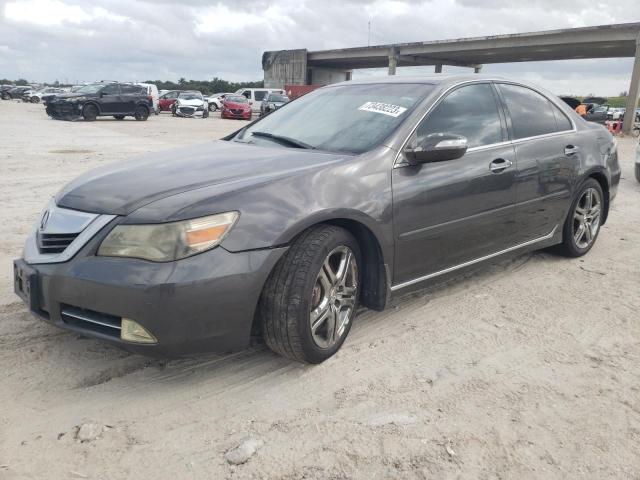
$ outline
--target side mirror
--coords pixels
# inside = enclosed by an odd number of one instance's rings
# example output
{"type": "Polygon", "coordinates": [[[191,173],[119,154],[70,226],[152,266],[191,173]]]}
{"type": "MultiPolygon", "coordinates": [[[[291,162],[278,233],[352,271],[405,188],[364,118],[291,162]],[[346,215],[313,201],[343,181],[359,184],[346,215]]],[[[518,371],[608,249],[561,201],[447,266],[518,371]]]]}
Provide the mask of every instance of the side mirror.
{"type": "Polygon", "coordinates": [[[429,135],[422,139],[419,144],[414,140],[413,144],[406,146],[403,152],[408,162],[412,165],[435,162],[446,161],[461,158],[466,152],[468,148],[468,142],[466,137],[459,135],[439,133],[429,135]]]}

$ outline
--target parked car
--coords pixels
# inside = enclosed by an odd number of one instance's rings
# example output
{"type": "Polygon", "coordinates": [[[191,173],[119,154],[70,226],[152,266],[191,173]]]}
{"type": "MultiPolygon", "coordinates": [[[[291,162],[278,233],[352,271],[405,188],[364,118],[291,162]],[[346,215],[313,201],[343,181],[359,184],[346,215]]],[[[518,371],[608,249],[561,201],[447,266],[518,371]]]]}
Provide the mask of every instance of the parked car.
{"type": "Polygon", "coordinates": [[[32,86],[16,86],[3,90],[0,97],[4,100],[17,99],[21,99],[23,94],[27,91],[32,90],[32,86]]]}
{"type": "Polygon", "coordinates": [[[156,115],[160,113],[159,102],[159,93],[156,84],[139,83],[135,84],[144,88],[149,99],[152,104],[153,111],[156,115]]]}
{"type": "Polygon", "coordinates": [[[45,93],[40,95],[40,101],[46,106],[48,102],[60,95],[63,95],[68,93],[72,93],[72,89],[66,88],[58,88],[59,92],[53,93],[45,93]]]}
{"type": "Polygon", "coordinates": [[[587,112],[587,114],[584,118],[585,120],[596,123],[603,124],[609,119],[609,106],[605,105],[598,105],[593,108],[587,112]]]}
{"type": "Polygon", "coordinates": [[[171,107],[174,116],[189,117],[201,116],[203,118],[207,118],[209,115],[209,110],[208,105],[201,92],[197,91],[185,91],[180,92],[175,102],[171,107]]]}
{"type": "Polygon", "coordinates": [[[253,88],[244,88],[236,91],[235,93],[245,96],[248,100],[252,108],[252,111],[257,113],[260,112],[261,105],[262,101],[267,94],[272,92],[275,93],[285,94],[285,91],[282,89],[275,89],[253,88]]]}
{"type": "Polygon", "coordinates": [[[42,101],[43,97],[50,98],[49,96],[53,95],[53,96],[65,93],[65,91],[63,88],[53,87],[46,87],[41,89],[37,90],[26,91],[22,97],[23,102],[35,103],[39,103],[42,101]]]}
{"type": "Polygon", "coordinates": [[[99,116],[112,116],[118,120],[122,120],[127,116],[133,116],[136,120],[145,121],[152,112],[152,104],[148,97],[146,89],[137,85],[108,82],[85,85],[74,93],[60,95],[47,102],[46,113],[53,118],[70,120],[81,118],[87,121],[94,121],[99,116]]]}
{"type": "Polygon", "coordinates": [[[268,93],[265,97],[261,103],[260,112],[260,116],[265,115],[281,107],[290,101],[288,96],[283,94],[275,93],[268,93]]]}
{"type": "Polygon", "coordinates": [[[231,94],[233,95],[228,95],[224,98],[221,113],[221,118],[233,118],[238,119],[251,120],[252,116],[252,108],[247,98],[243,95],[231,94]]]}
{"type": "Polygon", "coordinates": [[[554,246],[567,257],[581,257],[593,247],[617,191],[620,174],[615,140],[602,126],[586,122],[555,96],[528,84],[474,74],[453,76],[393,77],[340,83],[317,89],[217,142],[196,145],[100,168],[73,180],[49,202],[26,241],[23,258],[14,262],[14,289],[39,318],[65,329],[106,340],[137,353],[167,356],[234,350],[247,346],[252,335],[262,335],[270,349],[294,360],[317,363],[333,355],[345,340],[360,305],[381,311],[390,297],[498,256],[554,246]]]}
{"type": "Polygon", "coordinates": [[[172,111],[172,106],[175,102],[177,100],[178,96],[181,92],[180,90],[170,90],[172,91],[167,91],[161,95],[160,94],[159,101],[159,111],[172,111]]]}
{"type": "Polygon", "coordinates": [[[222,109],[222,105],[224,98],[228,95],[234,95],[233,93],[227,92],[225,93],[217,93],[209,96],[209,111],[214,112],[222,109]]]}

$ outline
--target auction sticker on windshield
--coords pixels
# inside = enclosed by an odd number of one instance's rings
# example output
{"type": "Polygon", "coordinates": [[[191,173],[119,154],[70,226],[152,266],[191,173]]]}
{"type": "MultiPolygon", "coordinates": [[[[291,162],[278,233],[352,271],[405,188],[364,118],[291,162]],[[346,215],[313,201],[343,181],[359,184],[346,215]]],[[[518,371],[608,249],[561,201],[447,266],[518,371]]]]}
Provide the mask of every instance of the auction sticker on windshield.
{"type": "Polygon", "coordinates": [[[358,108],[358,110],[367,111],[376,113],[380,113],[386,115],[394,117],[398,117],[407,110],[407,108],[395,105],[379,102],[367,102],[358,108]]]}

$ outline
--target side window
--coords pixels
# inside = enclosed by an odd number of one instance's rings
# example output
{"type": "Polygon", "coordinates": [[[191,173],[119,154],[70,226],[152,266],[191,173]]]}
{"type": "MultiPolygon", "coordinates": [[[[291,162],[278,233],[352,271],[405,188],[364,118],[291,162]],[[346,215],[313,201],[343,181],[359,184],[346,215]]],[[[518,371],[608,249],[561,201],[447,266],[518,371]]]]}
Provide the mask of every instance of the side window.
{"type": "Polygon", "coordinates": [[[494,92],[490,84],[483,83],[465,86],[457,89],[447,95],[422,122],[417,129],[418,142],[428,135],[438,133],[456,134],[467,137],[469,148],[503,142],[503,134],[500,115],[494,92]]]}
{"type": "Polygon", "coordinates": [[[130,85],[122,85],[121,89],[122,93],[126,95],[126,94],[130,95],[134,94],[138,94],[141,92],[141,88],[136,86],[130,85]]]}
{"type": "Polygon", "coordinates": [[[110,95],[117,95],[120,93],[120,89],[118,84],[110,84],[106,86],[101,90],[102,95],[103,94],[110,95]]]}
{"type": "Polygon", "coordinates": [[[257,90],[255,91],[254,92],[255,100],[258,101],[262,101],[268,92],[263,90],[257,90]]]}
{"type": "Polygon", "coordinates": [[[573,130],[573,126],[571,122],[565,113],[560,110],[556,105],[550,104],[552,105],[552,109],[554,113],[558,129],[556,130],[561,131],[573,130]]]}
{"type": "Polygon", "coordinates": [[[243,95],[248,99],[250,100],[251,98],[251,91],[247,90],[246,90],[242,92],[242,96],[243,95]]]}
{"type": "Polygon", "coordinates": [[[552,104],[545,97],[531,89],[521,86],[506,84],[499,84],[498,86],[504,97],[506,105],[511,117],[514,139],[518,139],[551,133],[558,131],[555,115],[552,109],[552,104]]]}

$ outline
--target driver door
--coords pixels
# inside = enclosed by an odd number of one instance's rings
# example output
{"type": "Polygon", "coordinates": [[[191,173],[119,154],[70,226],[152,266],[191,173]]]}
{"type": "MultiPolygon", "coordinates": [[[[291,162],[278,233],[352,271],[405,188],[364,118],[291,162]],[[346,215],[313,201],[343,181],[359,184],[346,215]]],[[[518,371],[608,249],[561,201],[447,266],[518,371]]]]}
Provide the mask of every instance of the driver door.
{"type": "Polygon", "coordinates": [[[118,114],[122,112],[123,108],[120,92],[120,85],[115,83],[113,84],[109,84],[102,89],[100,93],[101,101],[101,112],[107,114],[118,114]]]}
{"type": "Polygon", "coordinates": [[[394,286],[433,274],[438,274],[484,256],[496,253],[513,245],[515,219],[516,171],[514,147],[508,142],[504,113],[494,87],[490,82],[463,85],[446,94],[418,126],[407,144],[419,144],[427,135],[440,133],[461,135],[467,138],[469,148],[461,158],[412,166],[403,162],[397,163],[392,174],[396,261],[394,272],[394,286]]]}

